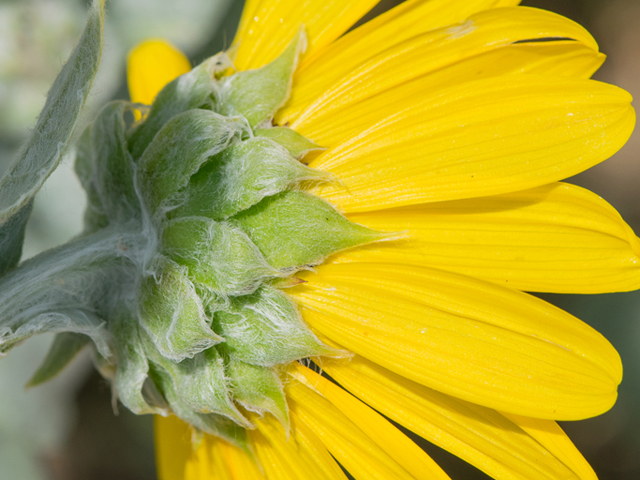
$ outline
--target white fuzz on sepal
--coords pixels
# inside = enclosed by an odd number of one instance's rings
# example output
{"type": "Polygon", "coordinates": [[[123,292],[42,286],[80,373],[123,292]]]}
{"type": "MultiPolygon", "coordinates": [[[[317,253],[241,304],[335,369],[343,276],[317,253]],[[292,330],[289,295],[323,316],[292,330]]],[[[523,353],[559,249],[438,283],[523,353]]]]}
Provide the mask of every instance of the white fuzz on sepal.
{"type": "MultiPolygon", "coordinates": [[[[44,365],[35,374],[31,384],[41,383],[58,373],[91,338],[97,369],[112,382],[114,397],[135,413],[174,414],[203,432],[223,438],[247,450],[246,429],[255,428],[245,413],[272,414],[289,430],[288,408],[278,372],[289,362],[310,357],[342,354],[323,344],[304,323],[294,303],[280,290],[301,282],[291,274],[320,262],[330,253],[381,238],[377,233],[350,222],[321,199],[298,191],[310,182],[328,180],[330,176],[303,165],[298,158],[319,146],[290,129],[271,125],[270,119],[287,100],[298,59],[306,44],[303,30],[278,59],[261,69],[229,75],[228,57],[221,53],[165,86],[150,108],[119,101],[109,103],[79,139],[75,168],[88,197],[84,236],[21,265],[0,279],[0,355],[37,332],[60,332],[44,365]]],[[[18,260],[23,220],[29,216],[30,196],[11,219],[0,228],[0,274],[18,260]]]]}
{"type": "Polygon", "coordinates": [[[310,356],[333,354],[333,350],[321,343],[303,322],[295,306],[284,293],[271,287],[263,286],[253,294],[232,299],[230,308],[226,311],[216,312],[214,319],[214,327],[226,340],[225,347],[232,356],[247,363],[264,366],[273,366],[310,356]]]}
{"type": "Polygon", "coordinates": [[[290,93],[293,74],[297,66],[299,57],[306,49],[306,36],[302,28],[294,39],[285,50],[277,59],[260,69],[241,72],[226,78],[220,90],[218,108],[222,114],[230,116],[240,115],[246,118],[252,129],[264,122],[271,119],[278,109],[286,102],[290,93]]]}
{"type": "Polygon", "coordinates": [[[253,244],[242,230],[225,222],[216,222],[204,217],[187,217],[166,222],[162,237],[162,252],[176,262],[187,267],[191,278],[196,282],[205,286],[219,295],[241,295],[253,292],[265,278],[277,276],[281,274],[268,264],[257,247],[253,244]]]}
{"type": "Polygon", "coordinates": [[[270,128],[266,128],[256,129],[254,133],[256,137],[264,137],[272,140],[286,148],[290,154],[292,156],[297,159],[303,156],[310,151],[315,151],[324,150],[323,148],[300,134],[294,130],[286,127],[272,127],[270,128]]]}
{"type": "Polygon", "coordinates": [[[174,361],[181,361],[192,356],[224,340],[210,329],[202,303],[196,292],[194,285],[187,277],[186,269],[166,259],[160,260],[156,275],[147,277],[142,280],[139,292],[139,316],[141,324],[163,356],[174,361]]]}
{"type": "Polygon", "coordinates": [[[262,415],[267,412],[273,414],[280,422],[288,433],[290,427],[288,407],[280,379],[275,369],[266,367],[249,364],[237,359],[231,359],[226,370],[235,400],[248,410],[262,415]]]}
{"type": "Polygon", "coordinates": [[[136,318],[123,312],[114,315],[109,323],[110,330],[114,338],[116,346],[116,371],[114,381],[114,387],[119,399],[128,409],[137,414],[153,413],[158,414],[166,413],[166,409],[158,408],[148,403],[143,394],[144,387],[149,371],[149,364],[143,346],[139,330],[140,326],[136,318]]]}
{"type": "Polygon", "coordinates": [[[187,185],[190,179],[209,158],[225,149],[234,137],[238,136],[242,131],[243,127],[242,123],[210,111],[197,109],[185,112],[176,116],[161,129],[146,149],[139,163],[137,180],[141,195],[151,216],[156,216],[160,208],[169,209],[176,203],[176,194],[187,185]]]}
{"type": "Polygon", "coordinates": [[[202,215],[218,220],[225,219],[256,204],[265,197],[278,193],[300,182],[310,180],[327,180],[327,174],[307,167],[293,158],[285,148],[274,141],[267,138],[254,137],[245,141],[236,143],[209,160],[191,180],[185,191],[185,199],[182,205],[169,213],[170,217],[202,215]]]}
{"type": "Polygon", "coordinates": [[[212,96],[216,87],[213,78],[212,74],[217,72],[219,68],[224,68],[226,55],[220,54],[206,60],[186,74],[180,76],[165,86],[158,94],[144,122],[139,125],[131,134],[129,140],[130,149],[135,159],[139,158],[147,146],[163,126],[175,116],[186,111],[211,106],[213,102],[212,96]]]}

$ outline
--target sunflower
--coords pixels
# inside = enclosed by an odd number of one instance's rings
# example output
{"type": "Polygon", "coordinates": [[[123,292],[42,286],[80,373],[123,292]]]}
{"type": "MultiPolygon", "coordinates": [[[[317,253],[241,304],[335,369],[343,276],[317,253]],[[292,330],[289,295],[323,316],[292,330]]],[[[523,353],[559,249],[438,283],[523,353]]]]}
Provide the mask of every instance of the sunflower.
{"type": "MultiPolygon", "coordinates": [[[[628,92],[588,79],[605,60],[590,34],[572,21],[545,11],[517,6],[519,0],[409,0],[350,31],[377,0],[247,0],[233,45],[216,74],[227,85],[251,88],[286,58],[293,76],[273,86],[284,90],[254,122],[251,108],[242,112],[256,136],[292,136],[304,143],[295,156],[324,179],[298,183],[288,195],[324,201],[358,229],[357,240],[333,244],[310,260],[288,261],[292,238],[318,245],[332,241],[301,211],[263,207],[261,224],[240,222],[273,267],[296,270],[281,286],[322,348],[299,360],[284,359],[277,365],[286,404],[277,406],[242,401],[247,440],[244,446],[223,435],[194,436],[191,426],[174,416],[156,418],[156,442],[160,479],[346,479],[343,469],[355,478],[449,478],[442,469],[392,422],[465,460],[496,479],[595,478],[595,474],[554,420],[579,420],[600,414],[612,407],[623,371],[617,352],[600,334],[570,315],[525,292],[592,293],[627,291],[640,288],[639,240],[611,206],[593,193],[561,181],[610,157],[629,139],[635,119],[628,92]],[[277,245],[260,233],[265,224],[278,231],[277,245]],[[300,216],[292,227],[287,218],[300,216]]],[[[149,41],[134,49],[128,62],[132,101],[150,105],[163,86],[191,68],[179,51],[161,41],[149,41]]],[[[260,104],[254,94],[235,103],[260,104]]],[[[293,341],[278,348],[296,350],[293,341]]]]}

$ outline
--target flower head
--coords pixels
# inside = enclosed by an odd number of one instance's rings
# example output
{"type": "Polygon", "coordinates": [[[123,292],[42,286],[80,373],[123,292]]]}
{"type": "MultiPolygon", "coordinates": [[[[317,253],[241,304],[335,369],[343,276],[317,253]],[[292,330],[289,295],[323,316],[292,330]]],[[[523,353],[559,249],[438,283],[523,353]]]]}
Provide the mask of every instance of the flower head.
{"type": "Polygon", "coordinates": [[[248,0],[232,48],[189,71],[187,61],[171,46],[156,40],[140,45],[129,57],[129,83],[133,101],[108,104],[81,140],[76,168],[89,197],[86,238],[76,245],[72,280],[80,284],[77,267],[90,264],[93,274],[80,303],[107,322],[105,337],[95,335],[101,372],[112,380],[119,400],[136,413],[157,413],[158,461],[161,479],[346,478],[341,466],[355,478],[449,478],[435,463],[387,418],[458,456],[496,478],[594,478],[594,473],[554,420],[576,420],[601,414],[614,404],[622,370],[618,353],[601,335],[572,316],[524,292],[593,293],[631,290],[640,287],[640,241],[612,207],[592,193],[560,181],[613,155],[630,136],[635,119],[629,94],[620,89],[588,79],[604,60],[593,38],[579,25],[549,12],[518,6],[518,0],[411,0],[348,32],[377,1],[248,0]],[[125,121],[130,110],[137,120],[125,121]]]}
{"type": "MultiPolygon", "coordinates": [[[[269,111],[274,131],[285,126],[324,148],[301,157],[310,167],[332,175],[330,182],[308,183],[306,191],[325,200],[352,222],[387,234],[331,255],[312,270],[295,274],[304,282],[287,289],[310,329],[327,345],[352,353],[347,358],[315,359],[325,375],[319,375],[304,362],[291,364],[283,381],[290,421],[283,428],[272,415],[252,416],[246,451],[216,437],[206,437],[191,453],[185,427],[170,418],[157,420],[159,471],[166,478],[260,478],[345,478],[335,460],[356,478],[445,478],[444,472],[378,412],[498,478],[594,478],[593,472],[553,420],[575,420],[603,413],[613,404],[622,372],[618,355],[603,337],[577,319],[522,291],[593,293],[637,289],[639,240],[611,207],[590,192],[559,181],[611,156],[626,141],[635,123],[628,93],[587,79],[604,60],[591,36],[577,24],[551,13],[517,6],[518,1],[408,1],[354,30],[343,33],[376,2],[247,2],[230,58],[239,77],[270,68],[304,27],[309,43],[295,70],[286,102],[269,111]]],[[[286,234],[258,245],[267,258],[292,244],[286,234]]],[[[271,217],[274,227],[288,232],[286,218],[271,217]]],[[[308,236],[318,227],[303,223],[308,236]]]]}

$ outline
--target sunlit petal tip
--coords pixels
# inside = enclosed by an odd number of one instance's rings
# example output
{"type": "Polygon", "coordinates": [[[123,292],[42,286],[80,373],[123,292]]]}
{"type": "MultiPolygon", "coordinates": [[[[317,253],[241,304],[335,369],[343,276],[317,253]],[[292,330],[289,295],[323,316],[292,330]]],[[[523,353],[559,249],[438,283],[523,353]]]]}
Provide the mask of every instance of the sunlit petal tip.
{"type": "Polygon", "coordinates": [[[522,293],[441,271],[405,265],[357,263],[346,264],[323,263],[316,271],[299,274],[308,282],[290,290],[291,294],[300,304],[303,316],[310,326],[354,352],[416,382],[474,403],[521,415],[550,419],[574,420],[591,417],[607,411],[615,401],[622,374],[620,356],[604,337],[574,317],[540,300],[522,293]]]}
{"type": "Polygon", "coordinates": [[[486,280],[523,291],[561,293],[602,293],[640,289],[640,241],[612,206],[592,192],[570,184],[556,183],[533,189],[495,196],[448,202],[439,202],[371,212],[349,214],[348,218],[352,221],[378,231],[392,232],[405,231],[405,236],[397,241],[359,247],[333,256],[330,260],[337,263],[352,262],[389,262],[419,266],[430,266],[486,280]]]}
{"type": "Polygon", "coordinates": [[[342,179],[344,186],[322,184],[312,191],[346,212],[370,211],[420,203],[487,196],[538,187],[576,174],[610,157],[624,145],[633,131],[636,119],[630,95],[620,88],[590,80],[570,78],[550,78],[539,75],[505,75],[468,83],[433,93],[426,92],[403,110],[393,113],[322,154],[310,163],[310,167],[328,171],[342,179]],[[391,128],[395,135],[387,135],[391,128]]]}

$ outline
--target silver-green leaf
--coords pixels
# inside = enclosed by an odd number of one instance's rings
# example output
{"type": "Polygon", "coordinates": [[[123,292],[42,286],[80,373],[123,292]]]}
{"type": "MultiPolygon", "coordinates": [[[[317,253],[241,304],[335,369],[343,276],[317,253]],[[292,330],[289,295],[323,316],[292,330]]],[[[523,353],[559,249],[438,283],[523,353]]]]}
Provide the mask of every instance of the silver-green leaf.
{"type": "MultiPolygon", "coordinates": [[[[48,177],[60,162],[70,143],[82,108],[85,103],[99,65],[102,48],[104,13],[104,0],[94,0],[86,27],[79,43],[53,84],[33,132],[20,152],[16,161],[9,169],[0,182],[0,224],[4,224],[15,215],[19,214],[35,195],[48,177]]],[[[16,235],[20,235],[20,229],[14,229],[16,235]]],[[[4,256],[6,252],[0,250],[0,255],[4,256]]]]}

